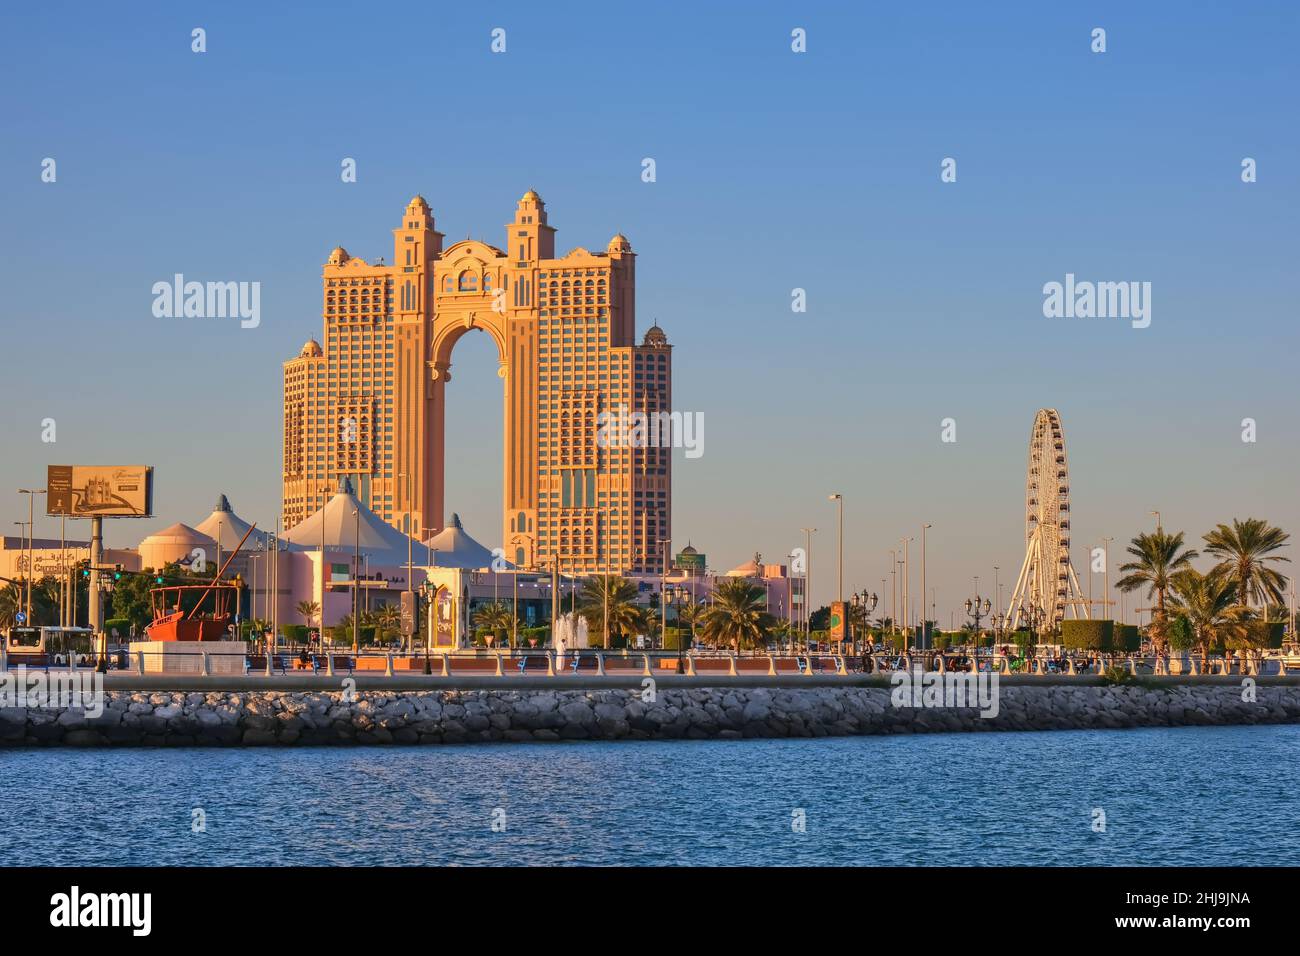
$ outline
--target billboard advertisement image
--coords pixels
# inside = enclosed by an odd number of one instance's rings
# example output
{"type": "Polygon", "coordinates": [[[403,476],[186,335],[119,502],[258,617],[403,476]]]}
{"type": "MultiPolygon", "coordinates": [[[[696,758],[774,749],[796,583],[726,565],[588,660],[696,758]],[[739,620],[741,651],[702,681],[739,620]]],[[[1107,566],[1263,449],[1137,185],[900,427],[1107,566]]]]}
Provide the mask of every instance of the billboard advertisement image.
{"type": "Polygon", "coordinates": [[[83,466],[49,465],[47,475],[47,515],[77,517],[152,517],[152,466],[83,466]]]}

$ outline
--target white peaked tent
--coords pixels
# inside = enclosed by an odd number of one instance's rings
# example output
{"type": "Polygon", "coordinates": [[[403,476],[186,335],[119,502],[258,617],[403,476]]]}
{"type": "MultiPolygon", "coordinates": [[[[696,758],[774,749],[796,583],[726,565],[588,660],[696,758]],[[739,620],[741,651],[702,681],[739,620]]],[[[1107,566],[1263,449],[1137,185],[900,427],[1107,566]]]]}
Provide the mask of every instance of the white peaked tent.
{"type": "MultiPolygon", "coordinates": [[[[491,568],[496,557],[493,551],[482,545],[466,533],[458,514],[453,514],[449,525],[422,545],[421,556],[424,561],[432,560],[433,566],[444,568],[455,568],[467,570],[482,570],[491,568]]],[[[502,559],[499,568],[504,569],[512,567],[502,559]]]]}
{"type": "Polygon", "coordinates": [[[322,508],[281,535],[281,542],[288,542],[291,550],[316,551],[322,547],[322,530],[325,550],[351,553],[359,549],[361,554],[369,557],[370,565],[406,566],[409,552],[417,565],[423,561],[424,545],[407,537],[377,516],[354,495],[350,478],[344,477],[340,482],[339,490],[322,508]]]}
{"type": "MultiPolygon", "coordinates": [[[[223,553],[228,554],[238,546],[245,533],[249,530],[250,524],[234,513],[226,496],[221,494],[214,510],[205,520],[195,526],[195,530],[218,542],[223,553]]],[[[256,548],[258,541],[266,542],[267,534],[265,530],[259,529],[250,534],[243,547],[246,551],[256,548]]]]}

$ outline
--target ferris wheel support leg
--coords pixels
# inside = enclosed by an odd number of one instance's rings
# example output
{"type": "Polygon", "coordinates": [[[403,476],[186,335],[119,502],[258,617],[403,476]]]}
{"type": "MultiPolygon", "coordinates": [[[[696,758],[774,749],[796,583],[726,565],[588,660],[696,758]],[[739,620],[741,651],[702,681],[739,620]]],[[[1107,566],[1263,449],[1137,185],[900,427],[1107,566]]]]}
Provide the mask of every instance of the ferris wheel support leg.
{"type": "Polygon", "coordinates": [[[1024,590],[1032,558],[1036,550],[1036,533],[1035,537],[1031,538],[1008,608],[1008,615],[1010,622],[1008,626],[1010,630],[1016,630],[1019,623],[1022,609],[1026,597],[1024,590]]]}
{"type": "Polygon", "coordinates": [[[1070,590],[1071,597],[1069,601],[1078,619],[1091,619],[1091,608],[1083,597],[1083,592],[1076,572],[1071,562],[1069,568],[1070,590]]]}

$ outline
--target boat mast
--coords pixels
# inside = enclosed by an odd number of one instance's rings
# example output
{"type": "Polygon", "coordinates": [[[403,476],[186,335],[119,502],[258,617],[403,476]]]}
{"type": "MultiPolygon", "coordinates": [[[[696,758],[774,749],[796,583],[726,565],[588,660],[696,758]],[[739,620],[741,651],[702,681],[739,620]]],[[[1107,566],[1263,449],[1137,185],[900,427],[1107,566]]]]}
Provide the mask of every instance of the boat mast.
{"type": "Polygon", "coordinates": [[[248,537],[256,527],[254,522],[249,528],[237,546],[225,560],[211,583],[207,586],[192,610],[186,616],[186,620],[192,619],[202,605],[207,596],[222,578],[226,569],[238,554],[248,537]]]}

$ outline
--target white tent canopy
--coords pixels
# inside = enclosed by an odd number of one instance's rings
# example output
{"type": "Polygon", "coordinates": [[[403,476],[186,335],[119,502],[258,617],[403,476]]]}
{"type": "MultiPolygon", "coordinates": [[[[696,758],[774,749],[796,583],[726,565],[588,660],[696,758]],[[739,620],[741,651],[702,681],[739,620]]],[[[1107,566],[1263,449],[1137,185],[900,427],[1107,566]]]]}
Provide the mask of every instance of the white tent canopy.
{"type": "Polygon", "coordinates": [[[424,562],[425,545],[404,535],[377,516],[354,496],[350,479],[345,477],[340,482],[339,490],[324,507],[303,520],[281,536],[282,542],[288,542],[292,550],[313,551],[322,548],[322,531],[324,547],[327,551],[359,552],[369,558],[371,565],[406,566],[409,553],[417,565],[424,562]]]}
{"type": "MultiPolygon", "coordinates": [[[[218,542],[223,553],[228,554],[238,546],[245,533],[249,530],[250,524],[234,513],[226,496],[221,494],[214,510],[204,521],[195,526],[195,530],[218,542]]],[[[264,529],[257,529],[244,544],[245,551],[256,547],[259,540],[264,542],[268,536],[264,529]]]]}
{"type": "MultiPolygon", "coordinates": [[[[458,514],[453,514],[449,525],[422,545],[421,560],[432,561],[433,566],[471,570],[490,569],[497,557],[494,552],[481,544],[466,533],[458,514]]],[[[501,559],[500,567],[504,569],[512,566],[501,559]]]]}

